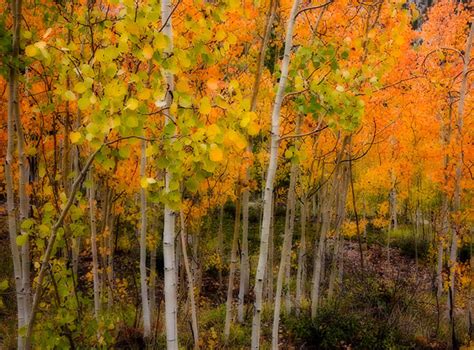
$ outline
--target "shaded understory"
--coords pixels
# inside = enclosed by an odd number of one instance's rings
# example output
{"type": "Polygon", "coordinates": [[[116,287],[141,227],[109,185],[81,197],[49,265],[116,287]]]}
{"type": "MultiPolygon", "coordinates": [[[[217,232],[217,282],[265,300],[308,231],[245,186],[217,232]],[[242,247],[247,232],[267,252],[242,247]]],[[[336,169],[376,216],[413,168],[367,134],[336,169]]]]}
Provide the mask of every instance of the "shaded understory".
{"type": "MultiPolygon", "coordinates": [[[[441,300],[435,299],[433,263],[429,237],[420,237],[415,244],[408,228],[392,236],[390,249],[386,245],[386,232],[368,232],[367,244],[363,244],[364,269],[361,268],[360,249],[355,237],[344,240],[344,252],[343,279],[333,300],[326,300],[327,277],[323,285],[323,299],[317,316],[314,320],[309,317],[309,301],[304,302],[299,313],[293,308],[291,313],[282,315],[280,342],[282,349],[447,349],[450,334],[448,330],[445,297],[441,300]]],[[[230,338],[226,344],[222,338],[225,315],[225,298],[227,287],[227,268],[222,266],[223,282],[219,282],[219,270],[222,265],[215,253],[215,236],[208,240],[200,240],[200,265],[194,265],[199,288],[198,306],[201,347],[205,349],[247,349],[250,345],[252,306],[252,294],[249,298],[244,325],[233,323],[230,338]]],[[[115,272],[119,282],[110,312],[107,340],[114,344],[114,348],[139,349],[144,347],[140,325],[139,276],[137,262],[137,247],[133,245],[127,250],[117,249],[115,257],[115,272]]],[[[15,300],[12,287],[1,292],[0,323],[0,345],[7,349],[15,347],[15,300]]],[[[184,289],[179,298],[182,312],[179,316],[180,343],[187,348],[192,347],[192,334],[186,302],[184,289]]],[[[0,235],[0,281],[12,275],[7,231],[3,228],[0,235]]],[[[272,304],[267,302],[263,315],[262,323],[263,349],[269,348],[271,340],[272,304]]],[[[461,292],[458,298],[457,321],[457,333],[461,341],[467,343],[467,337],[464,312],[465,296],[461,292]]],[[[81,257],[79,290],[84,293],[90,289],[91,282],[87,275],[91,262],[89,256],[85,255],[81,257]]],[[[164,323],[162,314],[157,321],[152,349],[162,349],[166,345],[163,333],[164,323]]],[[[257,259],[258,225],[254,222],[250,231],[251,265],[255,269],[257,259]]],[[[87,331],[83,323],[75,334],[74,342],[79,349],[82,341],[86,341],[87,331]]],[[[159,279],[156,293],[158,314],[163,312],[162,280],[159,279]]],[[[312,257],[311,251],[307,256],[308,274],[305,293],[309,295],[312,257]]],[[[230,237],[232,229],[232,214],[228,211],[225,221],[225,234],[230,237]]],[[[296,254],[292,259],[292,280],[290,287],[294,296],[296,268],[296,254]]],[[[279,217],[276,224],[277,236],[282,230],[283,218],[279,217]]],[[[275,251],[274,273],[276,277],[279,252],[275,251]]],[[[158,273],[160,278],[162,268],[161,255],[158,253],[158,273]]],[[[234,289],[235,305],[237,304],[238,278],[234,289]]],[[[327,253],[326,266],[330,265],[332,255],[327,253]]],[[[181,277],[179,285],[184,286],[186,282],[181,277]]],[[[328,247],[330,253],[332,244],[329,238],[328,247]]],[[[2,227],[6,217],[1,215],[2,227]]],[[[86,307],[91,307],[90,302],[85,301],[86,307]]]]}

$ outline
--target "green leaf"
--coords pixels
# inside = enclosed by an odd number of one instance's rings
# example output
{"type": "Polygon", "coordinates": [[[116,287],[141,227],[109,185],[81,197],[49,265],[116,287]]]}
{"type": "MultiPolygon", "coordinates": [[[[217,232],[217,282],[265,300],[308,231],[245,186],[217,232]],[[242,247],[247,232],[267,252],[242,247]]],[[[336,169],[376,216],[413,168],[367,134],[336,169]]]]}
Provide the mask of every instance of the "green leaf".
{"type": "Polygon", "coordinates": [[[31,228],[34,222],[32,219],[25,219],[21,224],[21,229],[23,230],[27,230],[31,228]]]}
{"type": "Polygon", "coordinates": [[[23,234],[21,235],[20,235],[16,237],[16,241],[17,245],[21,247],[22,246],[27,243],[28,239],[28,235],[27,234],[23,234]]]}
{"type": "Polygon", "coordinates": [[[189,179],[185,181],[185,186],[190,192],[194,193],[198,190],[199,184],[197,180],[193,177],[190,177],[189,179]]]}
{"type": "Polygon", "coordinates": [[[5,291],[9,286],[9,281],[6,279],[4,279],[4,280],[0,282],[0,291],[5,291]]]}
{"type": "Polygon", "coordinates": [[[64,99],[65,97],[66,101],[72,101],[76,100],[76,96],[75,96],[74,92],[70,91],[72,90],[67,90],[64,94],[64,99]]]}

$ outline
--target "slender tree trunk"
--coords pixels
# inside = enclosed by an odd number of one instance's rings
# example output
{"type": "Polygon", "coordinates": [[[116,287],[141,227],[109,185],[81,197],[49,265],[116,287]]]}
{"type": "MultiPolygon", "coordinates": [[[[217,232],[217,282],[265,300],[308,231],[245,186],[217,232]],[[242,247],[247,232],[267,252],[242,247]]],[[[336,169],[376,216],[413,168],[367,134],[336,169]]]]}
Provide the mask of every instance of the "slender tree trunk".
{"type": "MultiPolygon", "coordinates": [[[[289,273],[291,254],[292,240],[294,229],[296,202],[296,185],[298,174],[299,166],[296,162],[292,162],[290,173],[290,182],[288,190],[288,195],[286,213],[285,229],[279,269],[278,273],[274,307],[273,325],[272,332],[272,349],[278,349],[279,337],[278,338],[281,306],[281,299],[285,275],[287,275],[285,286],[286,286],[286,299],[290,299],[289,282],[290,273],[289,273]]],[[[299,116],[296,123],[296,134],[299,134],[301,118],[299,116]]],[[[286,300],[287,306],[290,302],[286,300]]]]}
{"type": "MultiPolygon", "coordinates": [[[[147,231],[147,206],[146,189],[142,187],[140,190],[140,213],[141,217],[140,234],[139,244],[140,248],[140,277],[141,291],[142,311],[142,315],[144,331],[144,338],[149,339],[151,335],[151,316],[148,295],[147,266],[146,267],[147,257],[147,243],[146,239],[147,231]]],[[[146,141],[142,140],[141,145],[140,176],[142,179],[146,177],[146,141]]]]}
{"type": "Polygon", "coordinates": [[[325,254],[326,236],[329,229],[330,219],[330,199],[325,197],[330,193],[328,189],[328,184],[324,185],[325,189],[326,196],[321,196],[322,203],[321,208],[322,213],[321,218],[321,229],[320,234],[319,241],[315,250],[313,269],[312,285],[311,294],[311,317],[315,319],[318,310],[320,294],[320,288],[322,276],[322,269],[324,262],[325,258],[325,254]]]}
{"type": "MultiPolygon", "coordinates": [[[[243,190],[242,207],[242,235],[241,258],[239,294],[238,307],[238,322],[243,323],[244,321],[244,312],[245,298],[248,294],[249,288],[250,271],[248,249],[249,205],[249,199],[250,195],[248,187],[247,185],[243,190]]],[[[278,0],[271,0],[269,6],[269,11],[266,18],[266,24],[264,29],[264,33],[257,61],[257,67],[252,91],[251,102],[251,111],[256,111],[258,95],[262,73],[264,69],[265,55],[270,38],[273,24],[278,4],[278,0]]],[[[248,168],[244,182],[248,184],[250,180],[250,172],[248,168]]],[[[251,145],[250,143],[247,149],[251,153],[251,145]]]]}
{"type": "Polygon", "coordinates": [[[300,241],[298,253],[298,265],[297,269],[296,290],[296,312],[299,313],[305,296],[306,267],[306,235],[307,213],[308,210],[307,205],[307,199],[305,195],[302,199],[300,210],[301,230],[300,241]]]}
{"type": "Polygon", "coordinates": [[[270,229],[269,236],[268,259],[268,267],[265,274],[265,294],[267,303],[273,303],[273,279],[274,257],[274,247],[275,225],[275,202],[272,208],[270,229]]]}
{"type": "Polygon", "coordinates": [[[396,179],[395,175],[391,170],[391,178],[392,186],[389,195],[390,218],[390,222],[388,230],[387,241],[387,263],[389,267],[391,258],[390,255],[390,250],[391,232],[398,228],[397,205],[396,179]]]}
{"type": "MultiPolygon", "coordinates": [[[[81,237],[80,235],[74,238],[72,249],[73,273],[77,280],[78,273],[79,261],[79,255],[81,247],[81,237]]],[[[80,173],[79,158],[79,146],[75,145],[72,149],[72,165],[75,177],[80,173]]],[[[78,130],[80,128],[82,119],[81,118],[81,111],[78,109],[74,126],[74,130],[78,130]]],[[[69,197],[69,192],[68,195],[69,197]]]]}
{"type": "MultiPolygon", "coordinates": [[[[474,36],[474,23],[471,23],[469,35],[466,44],[466,50],[464,50],[462,80],[460,90],[459,102],[458,106],[456,142],[458,148],[458,152],[456,162],[455,185],[453,203],[453,211],[456,215],[461,209],[461,186],[463,162],[463,135],[464,115],[465,99],[468,88],[468,83],[467,78],[469,67],[472,44],[474,36]]],[[[456,337],[454,333],[454,326],[455,290],[455,277],[456,271],[457,249],[458,231],[460,231],[460,223],[456,222],[452,230],[452,237],[450,257],[450,263],[449,270],[450,282],[449,286],[450,290],[450,296],[449,300],[450,314],[452,333],[452,347],[455,348],[458,346],[456,337]]]]}
{"type": "Polygon", "coordinates": [[[222,260],[219,267],[218,276],[219,280],[219,284],[222,285],[223,281],[222,273],[222,269],[224,262],[223,255],[224,257],[224,241],[223,226],[224,208],[224,204],[222,204],[219,208],[219,217],[218,238],[218,248],[217,246],[219,258],[222,260]]]}
{"type": "MultiPolygon", "coordinates": [[[[240,282],[239,286],[238,309],[238,322],[243,324],[244,320],[244,312],[245,298],[248,293],[249,285],[249,279],[250,269],[249,264],[248,241],[249,212],[249,195],[250,195],[247,185],[243,192],[242,197],[242,243],[241,247],[240,270],[240,282]]],[[[249,178],[248,174],[246,178],[249,178]]]]}
{"type": "MultiPolygon", "coordinates": [[[[12,96],[13,100],[13,114],[15,119],[17,135],[17,143],[19,170],[19,184],[18,186],[19,198],[20,216],[19,214],[20,223],[29,218],[29,198],[27,190],[27,186],[29,181],[29,167],[25,152],[25,138],[23,132],[23,128],[20,113],[20,106],[18,88],[19,80],[17,68],[18,62],[12,62],[15,67],[11,68],[10,74],[11,82],[13,86],[12,96]]],[[[29,319],[31,304],[30,262],[29,245],[29,238],[21,247],[22,281],[22,291],[24,294],[24,307],[25,319],[29,319]]],[[[15,37],[20,35],[21,25],[15,22],[13,44],[13,57],[19,58],[19,54],[18,50],[15,46],[19,45],[19,38],[15,37]]],[[[21,16],[21,1],[16,1],[14,17],[14,21],[21,21],[17,16],[21,16]]],[[[27,233],[20,226],[21,235],[27,235],[27,233]]]]}
{"type": "Polygon", "coordinates": [[[336,286],[336,280],[338,275],[340,274],[343,256],[343,245],[344,241],[341,232],[341,228],[345,218],[345,208],[348,186],[348,175],[349,173],[347,167],[344,165],[338,168],[340,172],[337,176],[337,186],[333,187],[337,190],[335,194],[336,201],[336,217],[334,229],[335,233],[335,243],[333,259],[329,279],[328,300],[332,300],[336,286]]]}
{"type": "MultiPolygon", "coordinates": [[[[177,309],[177,298],[175,250],[175,214],[169,205],[165,205],[164,214],[164,222],[163,247],[165,278],[164,284],[165,304],[165,316],[167,347],[168,350],[178,350],[177,309]]],[[[168,39],[168,46],[165,51],[165,55],[172,55],[173,49],[172,22],[172,4],[170,0],[163,0],[161,3],[161,18],[163,25],[163,33],[168,39]]],[[[174,78],[171,71],[165,71],[167,90],[165,99],[166,103],[165,110],[166,123],[172,122],[170,114],[170,109],[172,101],[172,93],[174,89],[174,78]]],[[[172,175],[169,169],[166,169],[165,176],[165,192],[170,192],[169,186],[172,179],[172,175]]]]}
{"type": "MultiPolygon", "coordinates": [[[[153,330],[156,323],[157,313],[156,295],[157,279],[157,247],[154,243],[151,248],[150,257],[150,273],[149,292],[151,320],[151,327],[153,330]]],[[[156,223],[154,224],[155,228],[156,228],[156,223]]]]}
{"type": "MultiPolygon", "coordinates": [[[[112,306],[114,302],[114,292],[115,288],[114,281],[114,235],[113,235],[115,224],[116,216],[110,213],[110,218],[108,234],[107,239],[107,249],[108,253],[107,260],[107,277],[109,285],[108,294],[108,305],[109,311],[112,306]]],[[[113,193],[111,190],[111,198],[113,193]]]]}
{"type": "Polygon", "coordinates": [[[262,223],[260,247],[259,257],[256,274],[255,291],[255,306],[252,327],[252,332],[251,345],[252,349],[259,349],[260,341],[261,317],[262,307],[263,281],[267,264],[268,248],[268,240],[270,229],[271,215],[273,200],[273,193],[274,181],[277,169],[280,129],[280,112],[287,82],[293,37],[293,31],[300,0],[294,0],[287,26],[284,54],[281,66],[281,72],[278,89],[273,109],[271,123],[271,135],[270,156],[266,180],[264,195],[264,210],[262,223]]]}
{"type": "Polygon", "coordinates": [[[238,263],[237,251],[238,239],[240,230],[241,210],[241,184],[239,183],[238,185],[236,197],[237,198],[236,203],[235,217],[233,237],[232,242],[230,263],[229,270],[229,278],[227,294],[226,309],[226,313],[224,329],[224,337],[227,342],[230,334],[230,329],[232,318],[232,310],[233,296],[234,280],[237,267],[238,263]]]}
{"type": "Polygon", "coordinates": [[[93,170],[91,168],[90,175],[90,180],[91,184],[89,190],[89,209],[90,219],[91,241],[92,265],[93,282],[94,300],[94,314],[97,321],[99,321],[99,317],[101,310],[101,295],[99,273],[99,264],[97,244],[97,236],[96,213],[95,184],[94,179],[93,170]]]}
{"type": "Polygon", "coordinates": [[[24,264],[22,263],[23,253],[20,257],[20,248],[17,244],[17,217],[13,180],[13,173],[12,169],[14,148],[16,113],[19,109],[14,105],[18,104],[18,71],[15,62],[18,60],[19,52],[20,28],[21,24],[21,1],[13,0],[11,3],[11,10],[13,18],[12,39],[12,53],[8,81],[8,90],[9,94],[8,98],[7,145],[7,149],[5,163],[5,177],[7,197],[8,224],[9,232],[10,246],[12,255],[15,284],[18,323],[17,328],[18,332],[17,347],[21,350],[25,348],[25,340],[20,331],[28,322],[26,293],[23,289],[25,285],[24,281],[23,270],[24,264]]]}
{"type": "MultiPolygon", "coordinates": [[[[18,87],[18,79],[14,79],[15,89],[14,95],[15,97],[15,103],[13,104],[14,114],[16,122],[18,158],[19,162],[19,183],[18,187],[19,191],[19,201],[20,213],[19,218],[21,223],[29,218],[29,198],[27,190],[27,186],[29,182],[29,167],[24,150],[25,146],[23,128],[20,117],[18,87]]],[[[31,304],[31,295],[30,258],[29,239],[27,239],[25,243],[21,247],[22,279],[22,291],[24,294],[24,304],[25,319],[29,319],[31,304]]],[[[20,226],[21,235],[29,235],[20,226]]]]}
{"type": "Polygon", "coordinates": [[[103,145],[91,154],[85,163],[80,173],[74,181],[71,187],[71,191],[66,203],[62,208],[58,218],[52,226],[46,249],[42,257],[40,269],[37,278],[37,286],[33,295],[30,317],[28,321],[25,339],[25,347],[27,350],[31,349],[31,340],[36,317],[37,309],[42,296],[43,286],[43,281],[47,270],[49,270],[49,261],[53,252],[53,248],[56,240],[59,228],[63,225],[65,219],[76,198],[76,194],[79,188],[87,174],[91,166],[93,161],[102,148],[103,145]]]}
{"type": "Polygon", "coordinates": [[[189,258],[188,259],[186,240],[187,242],[186,225],[183,211],[181,208],[180,215],[180,219],[181,227],[180,234],[183,256],[184,265],[188,284],[188,295],[190,303],[191,315],[191,321],[194,343],[194,348],[197,349],[199,348],[199,334],[197,316],[197,311],[195,299],[195,295],[194,280],[190,267],[189,258]]]}

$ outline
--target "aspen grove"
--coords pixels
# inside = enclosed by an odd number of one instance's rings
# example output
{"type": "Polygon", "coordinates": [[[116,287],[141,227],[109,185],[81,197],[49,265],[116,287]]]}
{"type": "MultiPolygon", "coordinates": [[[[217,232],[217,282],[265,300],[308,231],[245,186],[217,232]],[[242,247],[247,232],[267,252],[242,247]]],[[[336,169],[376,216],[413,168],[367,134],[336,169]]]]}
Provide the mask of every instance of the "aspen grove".
{"type": "Polygon", "coordinates": [[[0,349],[472,349],[474,345],[474,3],[465,0],[0,0],[0,231],[0,349]]]}

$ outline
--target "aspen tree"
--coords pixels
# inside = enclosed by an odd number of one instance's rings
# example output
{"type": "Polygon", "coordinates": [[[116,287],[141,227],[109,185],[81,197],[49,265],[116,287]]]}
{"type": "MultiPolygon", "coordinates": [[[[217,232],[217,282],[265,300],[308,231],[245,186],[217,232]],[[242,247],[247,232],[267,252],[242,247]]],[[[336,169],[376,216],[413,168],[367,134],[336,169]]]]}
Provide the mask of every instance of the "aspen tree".
{"type": "Polygon", "coordinates": [[[258,264],[256,273],[255,290],[255,306],[252,324],[252,332],[251,345],[252,349],[258,349],[260,345],[260,337],[263,287],[263,281],[267,264],[268,248],[268,240],[270,228],[272,206],[273,204],[273,190],[278,160],[279,141],[280,133],[280,112],[288,77],[289,65],[293,39],[293,32],[300,0],[294,0],[287,24],[284,53],[283,59],[281,63],[281,73],[277,92],[273,108],[271,120],[271,131],[270,156],[266,178],[263,206],[264,206],[261,232],[260,237],[260,247],[258,264]]]}
{"type": "MultiPolygon", "coordinates": [[[[245,297],[248,293],[249,288],[250,268],[249,263],[248,240],[249,214],[249,204],[250,194],[248,186],[248,182],[250,181],[250,169],[247,169],[244,181],[246,185],[243,190],[242,197],[242,243],[241,254],[240,277],[239,291],[238,308],[238,321],[243,324],[244,318],[244,313],[245,297]]],[[[261,81],[261,77],[264,69],[265,55],[268,45],[279,0],[271,0],[269,6],[269,11],[266,18],[266,24],[264,29],[264,33],[259,52],[257,62],[257,68],[255,74],[251,99],[251,112],[255,112],[257,107],[257,100],[261,81]]],[[[250,143],[247,148],[247,151],[252,152],[251,145],[250,143]]]]}
{"type": "MultiPolygon", "coordinates": [[[[296,186],[299,170],[299,165],[296,160],[292,160],[290,175],[290,182],[288,190],[287,206],[286,211],[286,218],[283,243],[281,251],[281,257],[277,280],[276,292],[274,302],[274,311],[272,333],[272,349],[278,349],[279,335],[279,327],[281,304],[281,299],[284,280],[286,280],[287,292],[286,292],[289,299],[289,276],[284,277],[290,267],[292,240],[294,229],[296,202],[296,186]]],[[[298,115],[296,123],[296,134],[299,134],[300,130],[301,117],[298,115]]]]}
{"type": "MultiPolygon", "coordinates": [[[[178,350],[177,309],[177,284],[176,269],[175,246],[175,214],[168,204],[165,204],[164,213],[163,244],[164,266],[164,270],[165,318],[165,322],[167,345],[167,350],[178,350]]],[[[168,38],[168,44],[164,54],[171,55],[173,51],[172,18],[172,5],[170,0],[163,0],[161,3],[161,17],[163,29],[163,34],[168,38]]],[[[172,100],[172,94],[174,87],[174,77],[171,71],[167,70],[165,73],[166,84],[167,88],[165,98],[165,124],[172,123],[170,112],[172,100]]],[[[165,191],[169,192],[170,183],[172,180],[172,175],[169,169],[165,169],[165,191]]]]}
{"type": "MultiPolygon", "coordinates": [[[[24,260],[26,251],[17,242],[18,237],[17,230],[17,212],[15,208],[15,196],[13,180],[13,155],[15,151],[15,125],[22,127],[18,123],[19,104],[18,83],[19,76],[18,69],[18,63],[20,44],[22,1],[15,0],[11,2],[11,11],[13,19],[12,34],[12,45],[11,62],[8,74],[8,93],[7,142],[7,150],[5,160],[5,177],[7,197],[8,225],[10,244],[12,255],[16,297],[17,305],[18,329],[17,347],[21,350],[25,348],[25,338],[20,332],[27,324],[29,317],[29,308],[27,295],[24,287],[28,288],[28,283],[25,283],[25,273],[27,268],[29,268],[29,259],[28,266],[24,260]]],[[[20,216],[24,216],[24,207],[20,205],[20,216]]],[[[18,139],[20,135],[17,133],[17,142],[21,143],[24,141],[18,139]]],[[[23,192],[23,199],[19,198],[25,206],[23,192]]],[[[24,185],[20,184],[20,189],[24,189],[24,185]]],[[[22,238],[28,240],[28,235],[22,238]]],[[[20,174],[20,182],[23,178],[20,174]]]]}
{"type": "MultiPolygon", "coordinates": [[[[146,189],[141,185],[140,194],[140,235],[139,239],[140,253],[140,283],[142,307],[142,316],[145,340],[149,338],[151,334],[151,317],[150,306],[148,296],[147,267],[146,268],[147,256],[147,243],[146,239],[147,231],[147,206],[146,189]]],[[[142,139],[141,144],[140,167],[140,176],[142,180],[146,177],[146,141],[142,139]]]]}

